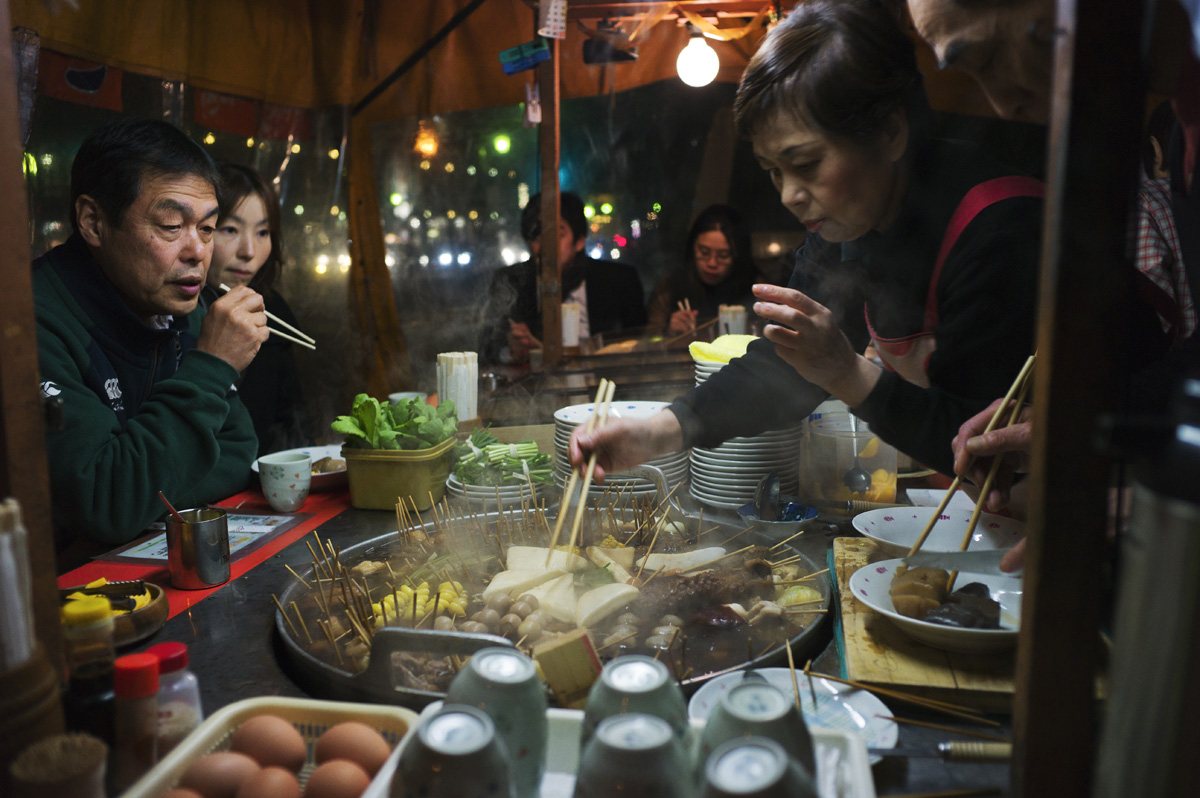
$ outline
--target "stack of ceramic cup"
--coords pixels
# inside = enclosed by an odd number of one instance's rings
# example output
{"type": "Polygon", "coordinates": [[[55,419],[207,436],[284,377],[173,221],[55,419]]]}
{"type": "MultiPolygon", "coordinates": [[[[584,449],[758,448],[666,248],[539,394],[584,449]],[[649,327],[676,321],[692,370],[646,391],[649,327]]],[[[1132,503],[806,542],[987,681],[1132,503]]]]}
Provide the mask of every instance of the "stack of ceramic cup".
{"type": "MultiPolygon", "coordinates": [[[[803,425],[786,429],[768,431],[756,436],[733,438],[713,448],[694,447],[690,454],[691,495],[709,506],[735,509],[753,500],[757,485],[766,474],[774,472],[779,475],[781,493],[795,495],[798,487],[799,452],[803,434],[803,425]]],[[[695,365],[697,386],[724,367],[725,363],[697,361],[695,365]]]]}
{"type": "MultiPolygon", "coordinates": [[[[568,445],[572,431],[581,424],[586,424],[588,418],[596,411],[593,402],[565,407],[555,412],[555,479],[561,487],[569,480],[571,471],[568,452],[568,445]]],[[[622,496],[646,496],[655,494],[655,485],[644,479],[632,476],[626,472],[607,473],[604,485],[593,485],[589,490],[590,497],[598,498],[607,491],[620,492],[622,496]]],[[[654,466],[663,470],[668,490],[687,479],[688,473],[688,459],[686,451],[678,451],[647,461],[646,465],[654,466]]],[[[610,404],[609,418],[638,419],[647,418],[661,411],[669,403],[649,401],[615,401],[610,404]]]]}

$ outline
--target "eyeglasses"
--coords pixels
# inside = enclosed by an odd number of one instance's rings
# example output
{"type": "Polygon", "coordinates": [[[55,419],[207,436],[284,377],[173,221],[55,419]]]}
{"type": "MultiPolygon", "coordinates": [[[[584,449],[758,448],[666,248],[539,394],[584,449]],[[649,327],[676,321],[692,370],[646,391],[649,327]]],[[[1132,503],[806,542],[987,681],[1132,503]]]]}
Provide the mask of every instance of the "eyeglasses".
{"type": "Polygon", "coordinates": [[[697,245],[694,251],[695,259],[700,262],[706,262],[710,260],[714,260],[721,263],[727,263],[732,261],[733,255],[731,249],[722,249],[714,250],[701,245],[697,245]]]}

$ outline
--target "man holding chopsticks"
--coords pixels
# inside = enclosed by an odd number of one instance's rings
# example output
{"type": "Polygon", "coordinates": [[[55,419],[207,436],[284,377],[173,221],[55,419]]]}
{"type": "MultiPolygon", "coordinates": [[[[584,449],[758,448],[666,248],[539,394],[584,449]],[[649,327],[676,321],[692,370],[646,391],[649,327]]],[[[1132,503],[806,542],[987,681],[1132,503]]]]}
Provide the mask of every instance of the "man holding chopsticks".
{"type": "Polygon", "coordinates": [[[268,336],[262,296],[246,287],[234,288],[205,311],[196,307],[212,255],[219,174],[211,158],[183,133],[165,122],[126,119],[97,130],[84,141],[72,165],[72,237],[33,262],[33,279],[43,397],[57,405],[62,419],[48,425],[47,446],[60,567],[68,567],[97,544],[107,548],[130,540],[162,514],[159,490],[179,508],[196,507],[239,491],[247,482],[258,445],[251,421],[232,385],[268,336]]]}

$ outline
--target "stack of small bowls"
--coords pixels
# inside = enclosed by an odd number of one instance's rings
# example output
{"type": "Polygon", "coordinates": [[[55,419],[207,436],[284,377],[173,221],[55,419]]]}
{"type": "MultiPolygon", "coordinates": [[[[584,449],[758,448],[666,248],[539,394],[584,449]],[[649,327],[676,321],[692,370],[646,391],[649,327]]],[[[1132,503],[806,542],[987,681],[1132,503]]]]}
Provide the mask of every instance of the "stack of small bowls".
{"type": "Polygon", "coordinates": [[[485,509],[519,507],[524,503],[532,504],[537,496],[536,485],[532,491],[529,484],[511,484],[496,486],[465,484],[460,481],[456,474],[451,472],[446,483],[447,494],[454,498],[466,499],[471,505],[482,505],[485,509]]]}
{"type": "MultiPolygon", "coordinates": [[[[756,487],[763,477],[772,472],[779,474],[781,492],[791,494],[797,494],[799,453],[803,432],[802,425],[786,429],[768,431],[756,436],[733,438],[713,448],[694,447],[690,452],[691,495],[699,501],[710,506],[735,509],[753,500],[756,487]]],[[[696,385],[700,384],[728,364],[720,362],[695,361],[696,385]]]]}
{"type": "MultiPolygon", "coordinates": [[[[555,479],[560,486],[565,486],[570,477],[571,471],[568,452],[568,445],[572,431],[581,424],[586,424],[587,420],[595,411],[594,403],[567,406],[555,412],[555,479]]],[[[632,476],[627,472],[614,472],[607,474],[603,485],[593,484],[589,490],[590,497],[598,497],[609,491],[618,492],[625,496],[650,496],[656,492],[655,486],[647,480],[632,476]]],[[[663,471],[669,490],[688,478],[688,456],[686,451],[678,451],[647,461],[646,465],[655,466],[663,471]]],[[[648,418],[664,409],[669,403],[652,401],[615,401],[610,404],[609,418],[640,419],[648,418]]]]}

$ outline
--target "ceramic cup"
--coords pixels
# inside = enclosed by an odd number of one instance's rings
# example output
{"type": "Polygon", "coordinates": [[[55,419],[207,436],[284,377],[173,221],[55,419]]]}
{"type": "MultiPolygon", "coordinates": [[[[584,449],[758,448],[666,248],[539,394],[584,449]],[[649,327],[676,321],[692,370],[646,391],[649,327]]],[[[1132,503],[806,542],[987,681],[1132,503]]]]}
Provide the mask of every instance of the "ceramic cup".
{"type": "Polygon", "coordinates": [[[260,457],[258,461],[260,478],[263,493],[271,507],[278,512],[293,512],[301,507],[308,495],[311,483],[311,456],[300,453],[278,453],[260,457]]]}
{"type": "Polygon", "coordinates": [[[510,798],[515,795],[508,758],[503,744],[496,735],[494,725],[483,711],[470,706],[446,704],[424,719],[403,745],[389,791],[390,798],[510,798]]]}
{"type": "Polygon", "coordinates": [[[813,781],[798,764],[790,760],[783,747],[773,740],[754,736],[729,740],[717,747],[709,757],[703,768],[702,798],[816,798],[817,792],[813,781]]]}
{"type": "Polygon", "coordinates": [[[723,742],[752,735],[770,739],[780,744],[792,759],[802,765],[808,774],[816,772],[812,740],[803,718],[792,697],[764,680],[748,677],[724,693],[708,719],[700,739],[698,752],[699,762],[704,763],[723,742]]]}
{"type": "Polygon", "coordinates": [[[687,729],[687,717],[686,702],[678,683],[672,676],[664,663],[644,655],[625,655],[614,659],[605,665],[600,675],[591,688],[585,708],[582,742],[587,743],[600,722],[611,716],[626,713],[642,713],[652,715],[667,721],[677,737],[682,737],[687,729]]]}
{"type": "Polygon", "coordinates": [[[446,703],[470,705],[484,711],[493,722],[496,732],[508,750],[518,796],[522,798],[536,798],[544,771],[547,742],[547,701],[545,684],[538,677],[536,665],[532,659],[515,648],[493,647],[479,650],[458,673],[447,690],[446,703]]]}
{"type": "Polygon", "coordinates": [[[687,757],[682,742],[669,723],[658,717],[634,712],[608,717],[598,724],[594,735],[582,750],[573,798],[689,798],[694,795],[690,781],[687,757]]]}
{"type": "Polygon", "coordinates": [[[400,403],[414,399],[419,399],[423,401],[427,401],[427,394],[419,391],[407,391],[391,393],[388,396],[390,403],[393,407],[400,403]]]}

